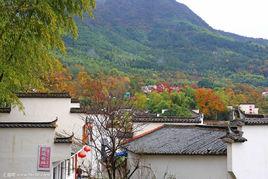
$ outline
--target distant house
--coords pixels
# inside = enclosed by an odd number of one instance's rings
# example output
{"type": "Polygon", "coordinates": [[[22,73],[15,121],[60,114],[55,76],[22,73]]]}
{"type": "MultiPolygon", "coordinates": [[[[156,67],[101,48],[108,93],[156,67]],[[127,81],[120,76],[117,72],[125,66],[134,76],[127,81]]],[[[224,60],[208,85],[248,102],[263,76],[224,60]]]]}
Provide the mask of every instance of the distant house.
{"type": "Polygon", "coordinates": [[[268,97],[268,90],[267,90],[263,92],[262,91],[262,96],[266,98],[268,97]]]}
{"type": "Polygon", "coordinates": [[[134,137],[128,141],[126,148],[128,152],[128,167],[131,168],[135,162],[140,162],[139,168],[134,175],[134,179],[157,178],[179,178],[202,179],[214,178],[217,179],[250,179],[255,178],[262,179],[266,179],[268,175],[268,155],[266,154],[268,150],[268,144],[265,142],[268,135],[268,116],[257,114],[247,114],[239,109],[235,111],[237,112],[236,118],[230,122],[228,126],[209,126],[202,124],[162,125],[147,131],[134,137]]]}
{"type": "Polygon", "coordinates": [[[147,85],[149,86],[145,86],[141,87],[141,90],[145,93],[150,93],[155,90],[156,90],[157,86],[155,85],[147,85]]]}
{"type": "Polygon", "coordinates": [[[0,152],[0,178],[4,177],[21,178],[49,178],[57,179],[69,177],[74,179],[75,167],[77,167],[77,157],[70,160],[72,154],[74,154],[83,147],[81,144],[77,146],[78,143],[75,142],[83,139],[83,127],[85,124],[86,115],[80,107],[79,101],[70,99],[72,98],[66,93],[19,93],[17,94],[24,108],[22,112],[18,107],[12,107],[0,108],[0,139],[1,143],[0,152]],[[75,143],[77,147],[73,147],[75,143]]]}
{"type": "Polygon", "coordinates": [[[242,111],[247,114],[258,114],[259,112],[259,108],[256,108],[255,104],[240,104],[238,108],[242,111]]]}

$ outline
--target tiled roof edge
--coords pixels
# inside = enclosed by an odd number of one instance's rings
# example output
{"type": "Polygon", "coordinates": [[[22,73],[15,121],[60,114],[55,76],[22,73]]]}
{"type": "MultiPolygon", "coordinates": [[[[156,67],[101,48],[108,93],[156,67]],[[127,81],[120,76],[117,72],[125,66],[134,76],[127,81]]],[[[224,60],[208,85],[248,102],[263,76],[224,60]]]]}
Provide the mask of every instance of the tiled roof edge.
{"type": "Polygon", "coordinates": [[[60,136],[54,138],[54,143],[68,143],[69,144],[73,142],[73,139],[74,133],[70,136],[62,136],[58,137],[60,136]]]}
{"type": "Polygon", "coordinates": [[[54,128],[58,127],[56,126],[57,118],[56,120],[49,122],[0,122],[0,128],[54,128]]]}
{"type": "Polygon", "coordinates": [[[168,124],[164,124],[165,127],[178,128],[196,128],[211,129],[225,130],[229,127],[226,126],[218,125],[212,125],[198,124],[190,125],[192,124],[186,125],[178,125],[168,124]]]}
{"type": "Polygon", "coordinates": [[[85,109],[81,108],[71,108],[70,111],[70,113],[87,113],[87,111],[85,109]]]}
{"type": "Polygon", "coordinates": [[[247,125],[248,126],[252,126],[256,125],[254,126],[261,125],[268,125],[268,117],[264,118],[251,118],[237,119],[230,121],[230,126],[233,127],[239,127],[247,125]]]}
{"type": "Polygon", "coordinates": [[[11,112],[11,108],[9,107],[3,107],[5,108],[0,108],[0,113],[10,113],[11,112]]]}
{"type": "Polygon", "coordinates": [[[147,122],[156,123],[160,122],[175,123],[201,123],[201,116],[200,116],[193,118],[183,118],[171,116],[172,117],[166,116],[162,117],[134,117],[133,122],[147,122]]]}
{"type": "Polygon", "coordinates": [[[247,141],[247,139],[243,137],[243,132],[238,128],[234,128],[228,127],[226,133],[226,135],[221,138],[224,142],[229,143],[242,143],[247,141]]]}
{"type": "Polygon", "coordinates": [[[39,93],[31,92],[29,93],[16,93],[17,97],[22,98],[70,98],[72,97],[68,94],[70,93],[64,93],[66,92],[60,93],[45,93],[37,92],[39,93]]]}
{"type": "Polygon", "coordinates": [[[76,98],[71,98],[71,103],[80,103],[80,100],[76,98]]]}
{"type": "Polygon", "coordinates": [[[182,153],[153,153],[139,152],[135,152],[131,151],[131,152],[141,155],[181,155],[179,156],[187,155],[202,156],[208,155],[211,156],[226,156],[227,154],[227,150],[223,150],[225,151],[217,152],[206,152],[200,153],[202,152],[198,153],[186,153],[188,152],[182,153]]]}

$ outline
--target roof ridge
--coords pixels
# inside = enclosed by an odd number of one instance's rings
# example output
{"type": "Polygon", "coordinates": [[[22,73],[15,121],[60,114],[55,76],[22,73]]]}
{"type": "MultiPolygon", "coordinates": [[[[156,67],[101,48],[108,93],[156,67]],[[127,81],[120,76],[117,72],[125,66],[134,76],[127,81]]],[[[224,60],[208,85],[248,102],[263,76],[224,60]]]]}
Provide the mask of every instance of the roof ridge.
{"type": "Polygon", "coordinates": [[[51,121],[43,121],[39,122],[41,121],[37,122],[33,121],[35,122],[27,121],[26,121],[20,122],[22,121],[18,122],[0,122],[0,124],[14,124],[12,123],[17,124],[51,124],[57,122],[58,119],[56,118],[55,120],[51,121]]]}
{"type": "Polygon", "coordinates": [[[200,117],[200,115],[188,117],[176,116],[155,116],[151,115],[153,116],[139,115],[135,115],[135,118],[169,118],[184,119],[195,119],[200,117]]]}
{"type": "Polygon", "coordinates": [[[11,111],[11,107],[0,107],[0,113],[10,113],[11,111]]]}
{"type": "Polygon", "coordinates": [[[70,94],[66,92],[19,92],[15,94],[18,96],[16,97],[23,98],[71,98],[70,94]]]}
{"type": "Polygon", "coordinates": [[[137,117],[135,116],[133,120],[133,122],[147,122],[156,123],[160,122],[161,124],[161,122],[172,123],[201,123],[202,119],[201,120],[201,116],[199,116],[192,118],[183,118],[177,117],[163,116],[159,117],[153,116],[145,116],[141,117],[143,116],[137,117]]]}
{"type": "Polygon", "coordinates": [[[57,132],[56,131],[54,139],[54,143],[72,143],[73,141],[74,134],[72,131],[72,135],[68,136],[64,136],[64,135],[57,132]]]}
{"type": "Polygon", "coordinates": [[[30,122],[26,121],[24,122],[0,122],[0,128],[55,128],[57,127],[56,123],[58,119],[56,118],[55,120],[48,122],[30,122]]]}
{"type": "Polygon", "coordinates": [[[71,107],[70,109],[70,113],[87,113],[87,110],[85,108],[81,107],[71,107]]]}
{"type": "Polygon", "coordinates": [[[224,130],[222,129],[226,130],[228,127],[229,126],[214,125],[197,124],[188,124],[182,125],[178,124],[180,125],[169,124],[165,124],[164,123],[165,127],[178,128],[199,128],[214,129],[219,129],[224,130]]]}

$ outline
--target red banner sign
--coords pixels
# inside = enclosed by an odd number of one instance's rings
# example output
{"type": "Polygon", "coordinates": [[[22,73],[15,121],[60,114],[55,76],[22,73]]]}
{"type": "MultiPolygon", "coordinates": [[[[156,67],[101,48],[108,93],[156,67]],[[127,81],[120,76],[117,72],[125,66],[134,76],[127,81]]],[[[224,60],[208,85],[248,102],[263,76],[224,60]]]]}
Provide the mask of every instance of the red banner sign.
{"type": "Polygon", "coordinates": [[[50,171],[51,157],[51,147],[43,146],[40,145],[38,148],[38,169],[36,170],[41,171],[50,171]]]}

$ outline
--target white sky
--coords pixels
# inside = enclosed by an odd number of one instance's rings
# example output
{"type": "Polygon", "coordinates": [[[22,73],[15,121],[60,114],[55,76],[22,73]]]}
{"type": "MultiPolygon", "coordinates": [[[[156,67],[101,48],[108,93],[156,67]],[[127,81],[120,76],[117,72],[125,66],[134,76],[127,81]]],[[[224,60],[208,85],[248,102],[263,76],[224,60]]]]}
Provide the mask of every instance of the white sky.
{"type": "Polygon", "coordinates": [[[234,33],[245,36],[252,37],[260,38],[264,38],[268,39],[268,0],[176,0],[186,5],[204,20],[211,26],[216,29],[234,33]]]}

